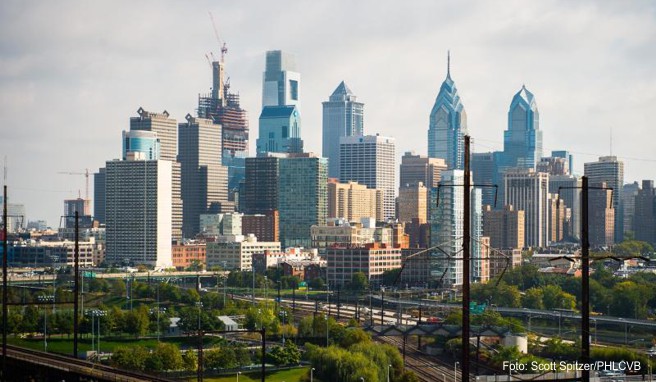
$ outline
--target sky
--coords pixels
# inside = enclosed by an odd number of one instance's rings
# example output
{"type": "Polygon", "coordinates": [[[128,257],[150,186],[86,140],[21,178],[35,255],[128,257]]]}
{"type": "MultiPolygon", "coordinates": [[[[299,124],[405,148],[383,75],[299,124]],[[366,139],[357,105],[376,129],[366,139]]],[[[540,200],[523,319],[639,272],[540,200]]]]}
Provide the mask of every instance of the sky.
{"type": "Polygon", "coordinates": [[[321,154],[322,104],[343,79],[365,106],[364,133],[396,137],[398,158],[411,149],[426,156],[429,114],[446,73],[447,51],[451,51],[451,72],[465,108],[475,153],[502,149],[510,101],[523,84],[536,96],[544,139],[544,155],[561,148],[573,152],[575,172],[583,174],[583,164],[612,153],[625,162],[625,183],[656,178],[655,127],[648,114],[656,103],[656,1],[570,1],[566,0],[432,1],[37,1],[0,1],[0,161],[6,159],[9,202],[25,204],[26,220],[44,220],[57,229],[65,200],[85,193],[84,176],[58,173],[96,171],[108,160],[121,157],[121,133],[139,108],[157,112],[166,110],[179,121],[196,110],[198,94],[210,91],[212,74],[205,55],[219,50],[208,12],[212,11],[221,39],[227,42],[226,70],[233,90],[240,93],[242,106],[249,113],[251,154],[255,149],[266,50],[282,50],[295,54],[301,79],[302,134],[306,150],[321,154]]]}

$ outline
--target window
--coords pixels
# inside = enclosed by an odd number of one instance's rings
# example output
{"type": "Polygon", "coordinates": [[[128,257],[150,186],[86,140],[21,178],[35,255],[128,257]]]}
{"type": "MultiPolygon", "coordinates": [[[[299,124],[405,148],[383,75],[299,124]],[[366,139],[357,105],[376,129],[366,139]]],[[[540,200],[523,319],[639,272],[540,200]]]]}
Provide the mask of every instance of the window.
{"type": "Polygon", "coordinates": [[[293,100],[298,100],[298,81],[294,80],[290,80],[289,82],[290,88],[290,98],[293,100]]]}

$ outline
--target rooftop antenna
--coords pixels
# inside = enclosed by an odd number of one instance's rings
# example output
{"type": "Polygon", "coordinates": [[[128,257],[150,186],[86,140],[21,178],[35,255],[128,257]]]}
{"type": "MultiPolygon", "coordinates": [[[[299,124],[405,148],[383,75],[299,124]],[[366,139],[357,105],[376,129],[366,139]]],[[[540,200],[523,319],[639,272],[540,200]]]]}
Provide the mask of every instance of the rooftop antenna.
{"type": "Polygon", "coordinates": [[[447,77],[450,78],[450,50],[448,50],[447,53],[447,77]]]}

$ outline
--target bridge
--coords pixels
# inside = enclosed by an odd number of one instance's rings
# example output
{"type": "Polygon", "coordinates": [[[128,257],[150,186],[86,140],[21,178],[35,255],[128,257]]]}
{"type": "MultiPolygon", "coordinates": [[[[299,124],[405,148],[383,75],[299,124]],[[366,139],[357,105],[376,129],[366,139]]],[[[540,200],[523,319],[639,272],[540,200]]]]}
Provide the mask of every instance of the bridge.
{"type": "Polygon", "coordinates": [[[33,350],[7,345],[7,376],[2,380],[9,381],[84,381],[103,382],[107,381],[134,382],[142,381],[169,382],[173,380],[131,371],[122,370],[104,365],[61,355],[33,350]]]}

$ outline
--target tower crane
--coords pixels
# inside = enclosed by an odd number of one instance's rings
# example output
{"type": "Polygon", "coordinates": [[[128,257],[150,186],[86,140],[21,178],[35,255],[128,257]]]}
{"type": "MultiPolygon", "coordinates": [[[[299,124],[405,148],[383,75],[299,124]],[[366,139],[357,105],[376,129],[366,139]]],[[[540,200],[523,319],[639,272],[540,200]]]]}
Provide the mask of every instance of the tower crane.
{"type": "Polygon", "coordinates": [[[86,184],[85,197],[86,200],[89,200],[89,169],[85,169],[85,172],[58,172],[58,174],[71,175],[84,175],[86,184]]]}
{"type": "Polygon", "coordinates": [[[224,58],[228,51],[226,43],[220,38],[216,25],[213,15],[210,10],[208,11],[212,24],[213,29],[214,31],[215,37],[219,45],[221,54],[221,62],[224,62],[224,58]]]}

